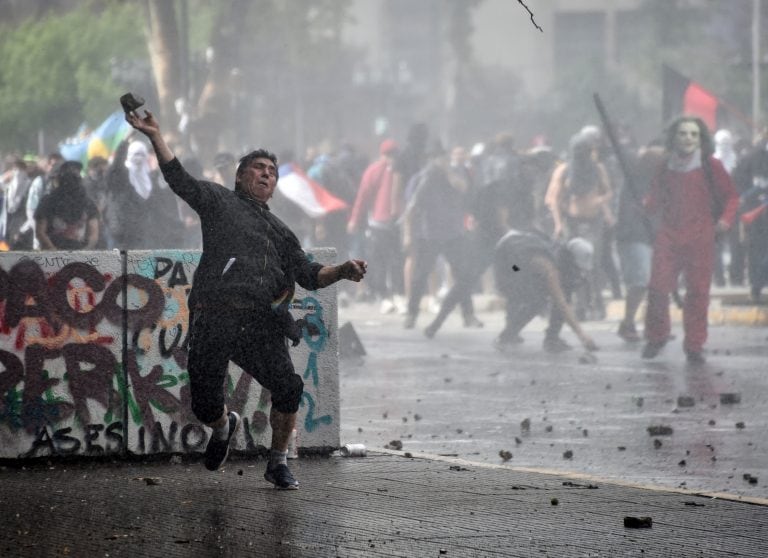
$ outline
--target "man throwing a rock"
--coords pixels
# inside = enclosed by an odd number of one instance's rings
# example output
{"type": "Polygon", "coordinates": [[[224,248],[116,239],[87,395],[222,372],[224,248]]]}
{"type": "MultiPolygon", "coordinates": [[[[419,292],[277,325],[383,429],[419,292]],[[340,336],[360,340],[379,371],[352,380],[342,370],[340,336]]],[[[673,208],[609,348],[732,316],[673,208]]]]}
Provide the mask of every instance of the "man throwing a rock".
{"type": "Polygon", "coordinates": [[[298,489],[299,483],[290,472],[286,461],[289,438],[294,427],[303,390],[303,380],[295,372],[290,356],[286,337],[298,345],[300,333],[288,310],[296,283],[310,291],[330,285],[342,279],[358,282],[365,276],[367,265],[363,260],[351,260],[339,265],[323,265],[309,260],[293,231],[271,213],[267,203],[274,193],[278,177],[277,157],[262,148],[241,157],[236,173],[234,191],[193,177],[185,170],[164,140],[158,123],[150,111],[145,110],[142,118],[136,111],[126,112],[126,120],[152,142],[163,176],[173,191],[199,214],[203,239],[203,253],[195,274],[189,298],[189,345],[188,366],[193,414],[212,430],[203,461],[207,469],[215,471],[226,461],[231,441],[241,422],[239,414],[226,408],[224,393],[228,363],[234,362],[272,393],[270,419],[272,438],[270,458],[264,477],[279,489],[298,489]]]}

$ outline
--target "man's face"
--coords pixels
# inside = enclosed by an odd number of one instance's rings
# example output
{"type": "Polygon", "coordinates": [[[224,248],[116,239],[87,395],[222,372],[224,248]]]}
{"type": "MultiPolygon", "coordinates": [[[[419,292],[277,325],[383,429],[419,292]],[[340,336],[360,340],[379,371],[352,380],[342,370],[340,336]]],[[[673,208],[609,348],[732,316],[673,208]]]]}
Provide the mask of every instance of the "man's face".
{"type": "Polygon", "coordinates": [[[250,197],[259,201],[265,203],[273,196],[277,181],[277,169],[274,163],[268,158],[258,158],[251,161],[246,167],[242,169],[239,178],[242,190],[250,197]]]}
{"type": "Polygon", "coordinates": [[[700,146],[700,131],[698,125],[694,122],[682,122],[678,127],[674,139],[674,149],[677,154],[681,156],[686,156],[691,154],[697,150],[700,146]]]}

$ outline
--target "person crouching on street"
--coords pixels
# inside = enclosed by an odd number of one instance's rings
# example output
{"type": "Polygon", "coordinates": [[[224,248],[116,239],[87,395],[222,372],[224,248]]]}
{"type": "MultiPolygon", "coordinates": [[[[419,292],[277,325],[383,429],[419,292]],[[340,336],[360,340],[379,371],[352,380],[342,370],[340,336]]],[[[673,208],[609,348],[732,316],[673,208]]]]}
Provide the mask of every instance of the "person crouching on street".
{"type": "Polygon", "coordinates": [[[583,331],[569,303],[573,293],[587,278],[594,262],[594,250],[591,243],[580,237],[573,238],[565,244],[557,244],[541,233],[511,230],[497,243],[494,255],[494,270],[496,287],[506,300],[506,326],[494,343],[499,350],[524,342],[519,332],[551,303],[551,313],[543,344],[544,351],[556,353],[572,349],[559,335],[563,325],[567,323],[579,339],[586,350],[595,351],[597,347],[592,338],[583,331]]]}

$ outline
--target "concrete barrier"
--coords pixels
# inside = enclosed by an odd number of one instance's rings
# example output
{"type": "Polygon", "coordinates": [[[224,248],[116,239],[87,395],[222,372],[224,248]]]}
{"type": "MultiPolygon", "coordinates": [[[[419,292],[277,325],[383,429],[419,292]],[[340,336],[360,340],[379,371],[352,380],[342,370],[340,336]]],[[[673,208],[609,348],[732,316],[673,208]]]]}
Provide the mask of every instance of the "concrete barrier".
{"type": "MultiPolygon", "coordinates": [[[[208,431],[191,415],[186,360],[188,306],[186,302],[200,251],[176,251],[86,252],[0,252],[0,459],[19,459],[54,456],[119,456],[201,452],[206,447],[208,431]]],[[[303,317],[310,326],[304,328],[302,344],[291,350],[296,370],[306,381],[297,426],[299,449],[327,452],[340,446],[336,288],[332,286],[313,293],[298,288],[290,310],[296,318],[303,317]]],[[[245,423],[233,447],[248,453],[260,453],[270,446],[271,431],[267,420],[271,397],[248,374],[231,364],[226,390],[229,407],[242,414],[245,423]]],[[[334,249],[310,250],[309,256],[323,263],[334,263],[334,249]]]]}

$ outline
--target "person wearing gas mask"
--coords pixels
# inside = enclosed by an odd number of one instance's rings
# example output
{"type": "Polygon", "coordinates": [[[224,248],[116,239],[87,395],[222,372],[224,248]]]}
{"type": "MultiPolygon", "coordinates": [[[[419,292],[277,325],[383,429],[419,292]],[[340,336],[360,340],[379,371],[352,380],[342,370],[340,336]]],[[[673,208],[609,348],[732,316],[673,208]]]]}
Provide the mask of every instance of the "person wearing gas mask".
{"type": "Polygon", "coordinates": [[[721,162],[713,157],[713,143],[706,124],[698,117],[682,116],[674,120],[667,130],[665,146],[667,155],[651,184],[645,204],[649,216],[657,227],[654,243],[645,322],[645,344],[641,356],[647,360],[656,357],[669,339],[671,327],[668,295],[676,288],[679,276],[683,275],[686,291],[683,306],[684,349],[688,363],[695,365],[704,364],[703,347],[707,337],[707,316],[713,267],[715,235],[727,231],[733,222],[738,206],[738,195],[731,179],[721,162]]]}

